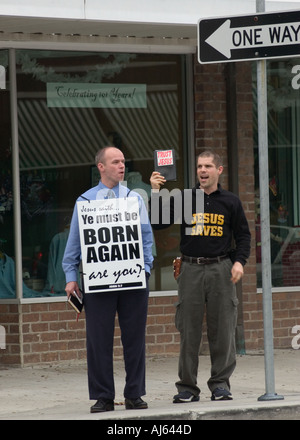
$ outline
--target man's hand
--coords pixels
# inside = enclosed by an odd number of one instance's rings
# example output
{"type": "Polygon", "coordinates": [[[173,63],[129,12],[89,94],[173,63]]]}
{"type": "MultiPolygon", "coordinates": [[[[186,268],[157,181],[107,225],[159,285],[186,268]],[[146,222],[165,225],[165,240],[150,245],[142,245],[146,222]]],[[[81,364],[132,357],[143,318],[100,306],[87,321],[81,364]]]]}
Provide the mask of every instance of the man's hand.
{"type": "Polygon", "coordinates": [[[81,293],[78,285],[77,282],[76,282],[70,281],[72,282],[67,283],[65,289],[68,299],[72,294],[74,297],[74,292],[75,290],[80,299],[81,297],[81,293]]]}
{"type": "Polygon", "coordinates": [[[161,185],[165,185],[164,184],[166,181],[164,177],[158,172],[154,171],[151,176],[150,179],[150,181],[152,189],[160,189],[161,185]]]}
{"type": "Polygon", "coordinates": [[[242,264],[239,262],[235,262],[233,265],[231,272],[232,275],[231,280],[235,285],[242,277],[244,273],[244,269],[242,264]]]}

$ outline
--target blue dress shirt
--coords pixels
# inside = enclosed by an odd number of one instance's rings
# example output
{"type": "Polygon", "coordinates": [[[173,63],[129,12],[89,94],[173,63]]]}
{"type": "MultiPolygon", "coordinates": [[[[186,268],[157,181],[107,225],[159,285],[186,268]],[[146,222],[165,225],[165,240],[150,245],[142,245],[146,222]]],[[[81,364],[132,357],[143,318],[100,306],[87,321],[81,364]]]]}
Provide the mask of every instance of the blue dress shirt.
{"type": "MultiPolygon", "coordinates": [[[[69,235],[62,263],[66,278],[66,283],[73,281],[77,281],[78,277],[78,270],[81,260],[81,254],[80,237],[78,219],[77,206],[75,205],[71,222],[69,235]]],[[[153,262],[152,248],[153,240],[152,229],[151,227],[147,210],[141,196],[137,192],[131,191],[120,183],[113,188],[116,198],[127,197],[138,197],[139,211],[141,222],[141,228],[143,247],[145,271],[150,274],[153,262]]],[[[76,201],[93,200],[102,200],[106,198],[109,190],[100,180],[98,185],[90,189],[81,195],[76,201]]]]}

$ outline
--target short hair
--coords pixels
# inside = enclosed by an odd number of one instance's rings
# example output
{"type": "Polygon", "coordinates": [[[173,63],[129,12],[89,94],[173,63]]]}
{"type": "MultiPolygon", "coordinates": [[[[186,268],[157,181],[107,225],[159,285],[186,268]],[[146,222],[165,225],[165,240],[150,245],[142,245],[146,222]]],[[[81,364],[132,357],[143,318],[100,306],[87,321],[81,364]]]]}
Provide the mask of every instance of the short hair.
{"type": "Polygon", "coordinates": [[[219,154],[218,154],[212,150],[206,150],[199,154],[197,160],[201,157],[211,157],[213,158],[213,162],[217,168],[220,166],[222,166],[222,160],[219,154]]]}
{"type": "Polygon", "coordinates": [[[105,155],[107,149],[112,148],[117,148],[113,146],[106,146],[102,148],[96,153],[95,160],[96,167],[99,163],[104,163],[105,155]]]}

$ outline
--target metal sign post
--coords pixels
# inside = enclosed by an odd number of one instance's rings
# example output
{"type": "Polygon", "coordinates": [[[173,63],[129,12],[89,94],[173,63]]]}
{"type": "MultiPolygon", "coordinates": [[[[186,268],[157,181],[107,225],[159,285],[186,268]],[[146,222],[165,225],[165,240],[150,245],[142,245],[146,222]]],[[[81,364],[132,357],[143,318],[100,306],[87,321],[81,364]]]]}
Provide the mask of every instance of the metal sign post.
{"type": "MultiPolygon", "coordinates": [[[[258,398],[259,401],[278,400],[285,399],[275,393],[274,364],[273,341],[272,300],[271,266],[270,245],[270,229],[269,206],[269,184],[268,161],[268,129],[267,106],[267,95],[266,60],[261,60],[257,62],[257,98],[258,120],[258,139],[259,161],[260,202],[261,239],[262,277],[263,303],[264,337],[265,380],[266,389],[266,393],[258,398]]],[[[263,12],[265,7],[264,0],[256,0],[257,12],[263,12]]]]}

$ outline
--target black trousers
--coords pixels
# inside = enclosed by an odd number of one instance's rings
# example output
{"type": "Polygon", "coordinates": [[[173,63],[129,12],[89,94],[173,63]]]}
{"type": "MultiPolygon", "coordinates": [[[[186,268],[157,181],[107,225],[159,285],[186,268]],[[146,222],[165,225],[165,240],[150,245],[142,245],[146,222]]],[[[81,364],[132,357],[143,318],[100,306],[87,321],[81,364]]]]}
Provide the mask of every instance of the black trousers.
{"type": "Polygon", "coordinates": [[[114,400],[115,392],[113,368],[113,343],[116,313],[118,316],[123,348],[126,374],[124,393],[125,398],[134,399],[146,394],[145,385],[145,332],[147,315],[149,291],[147,282],[147,289],[138,290],[102,293],[84,295],[84,302],[86,318],[87,356],[89,393],[90,399],[97,399],[101,398],[114,400]]]}

